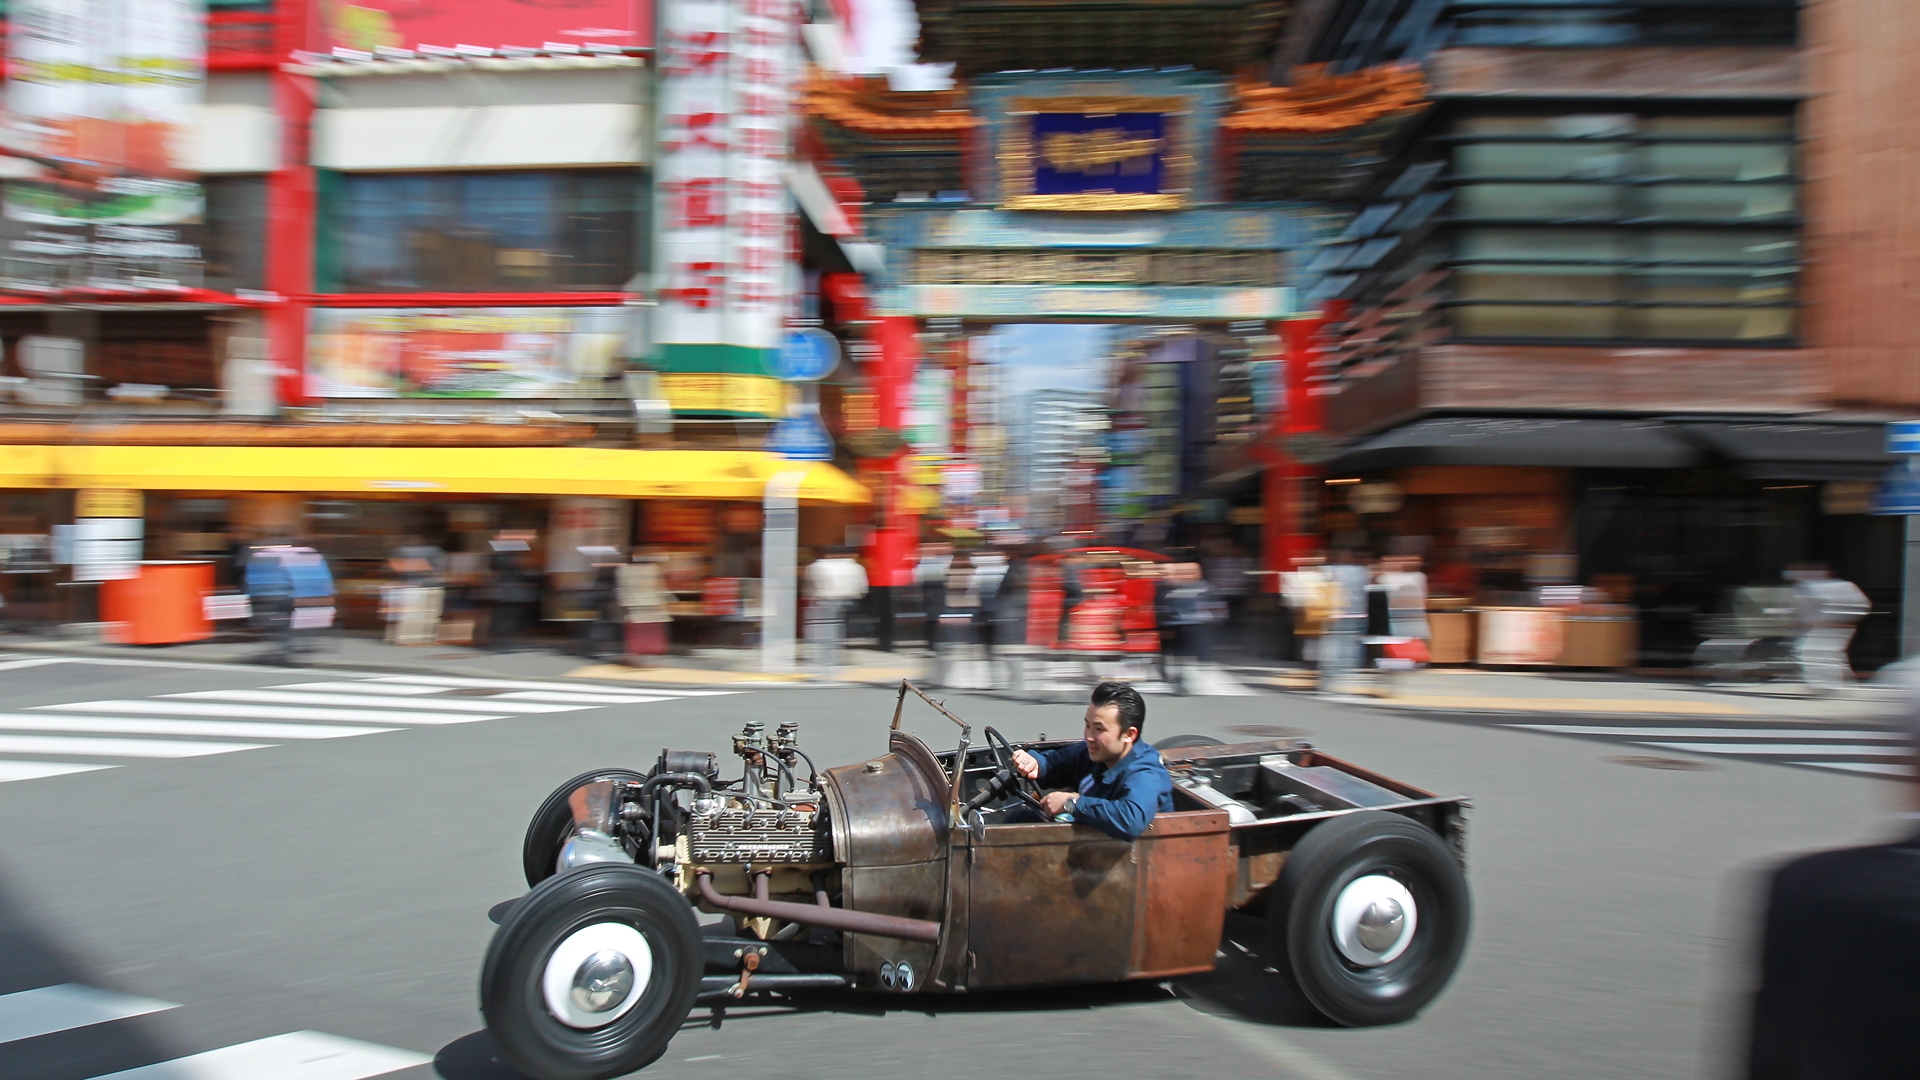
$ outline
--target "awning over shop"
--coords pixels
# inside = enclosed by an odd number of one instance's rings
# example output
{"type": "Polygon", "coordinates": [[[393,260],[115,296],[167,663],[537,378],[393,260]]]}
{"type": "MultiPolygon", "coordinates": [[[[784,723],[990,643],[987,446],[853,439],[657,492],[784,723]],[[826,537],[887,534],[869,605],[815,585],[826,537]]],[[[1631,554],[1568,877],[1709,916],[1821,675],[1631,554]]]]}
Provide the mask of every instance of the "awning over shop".
{"type": "Polygon", "coordinates": [[[125,488],[143,490],[493,494],[761,500],[769,478],[784,472],[803,472],[798,498],[809,503],[857,504],[871,502],[869,490],[829,464],[794,461],[755,451],[606,449],[587,447],[411,447],[0,445],[0,488],[125,488]]]}
{"type": "Polygon", "coordinates": [[[1346,451],[1329,465],[1332,470],[1345,471],[1415,466],[1523,466],[1593,468],[1677,468],[1699,464],[1705,456],[1670,425],[1659,421],[1588,418],[1470,418],[1428,418],[1382,433],[1346,451]]]}
{"type": "Polygon", "coordinates": [[[1675,424],[1750,478],[1816,481],[1834,480],[1877,481],[1890,465],[1899,463],[1897,456],[1885,452],[1885,424],[1802,423],[1783,421],[1726,422],[1718,421],[1682,421],[1675,424]]]}

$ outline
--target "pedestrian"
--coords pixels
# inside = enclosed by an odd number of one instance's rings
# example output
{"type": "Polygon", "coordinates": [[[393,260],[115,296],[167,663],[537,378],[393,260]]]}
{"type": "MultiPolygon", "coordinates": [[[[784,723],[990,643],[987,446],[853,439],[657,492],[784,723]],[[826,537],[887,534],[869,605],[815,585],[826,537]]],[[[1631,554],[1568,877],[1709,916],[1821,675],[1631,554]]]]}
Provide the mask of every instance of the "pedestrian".
{"type": "Polygon", "coordinates": [[[1426,616],[1427,578],[1421,569],[1422,561],[1418,555],[1401,555],[1385,559],[1375,584],[1382,590],[1387,608],[1387,636],[1382,646],[1381,668],[1385,671],[1407,671],[1430,661],[1431,628],[1426,616]]]}
{"type": "Polygon", "coordinates": [[[830,675],[840,666],[848,612],[851,605],[867,595],[869,583],[864,568],[852,558],[849,549],[833,548],[823,557],[810,564],[806,571],[806,588],[809,605],[808,635],[814,641],[816,662],[824,673],[830,675]]]}
{"type": "Polygon", "coordinates": [[[291,577],[279,556],[283,546],[270,544],[250,548],[246,556],[243,574],[243,587],[248,597],[254,626],[257,632],[269,642],[268,663],[287,663],[292,657],[291,620],[293,605],[293,590],[291,577]]]}
{"type": "Polygon", "coordinates": [[[915,591],[918,595],[923,642],[930,654],[938,651],[939,620],[943,610],[946,575],[953,556],[951,545],[939,542],[929,542],[921,546],[919,559],[915,567],[914,580],[915,591]]]}
{"type": "Polygon", "coordinates": [[[1341,549],[1335,552],[1333,562],[1325,571],[1330,586],[1329,607],[1324,632],[1319,643],[1319,690],[1323,693],[1337,693],[1348,688],[1346,683],[1361,664],[1361,639],[1366,623],[1367,588],[1371,578],[1365,558],[1352,551],[1341,549]]]}
{"type": "Polygon", "coordinates": [[[668,606],[674,595],[667,590],[658,556],[635,553],[629,562],[617,568],[615,585],[618,602],[624,613],[624,643],[628,663],[632,664],[644,657],[662,656],[668,652],[672,616],[668,606]]]}
{"type": "Polygon", "coordinates": [[[439,546],[430,544],[406,544],[398,547],[389,561],[389,568],[396,578],[395,583],[382,592],[388,621],[386,641],[403,647],[435,644],[444,602],[445,553],[439,546]]]}
{"type": "MultiPolygon", "coordinates": [[[[1753,998],[1746,1073],[1750,1080],[1893,1080],[1920,1074],[1920,959],[1920,835],[1913,832],[1916,813],[1904,813],[1905,837],[1892,843],[1819,853],[1790,861],[1769,879],[1761,942],[1758,989],[1753,998]]],[[[1909,705],[1908,733],[1920,749],[1920,714],[1909,705]]],[[[1920,804],[1920,779],[1908,772],[1908,805],[1920,804]]]]}
{"type": "Polygon", "coordinates": [[[997,551],[987,551],[975,555],[971,561],[973,569],[972,591],[976,600],[972,630],[981,646],[985,663],[987,688],[998,689],[998,682],[994,650],[999,638],[1001,597],[1006,590],[1009,563],[1005,554],[997,551]]]}
{"type": "Polygon", "coordinates": [[[1060,590],[1061,600],[1058,618],[1057,643],[1060,648],[1070,648],[1072,644],[1072,621],[1074,609],[1082,603],[1085,597],[1082,559],[1069,554],[1060,561],[1060,590]]]}
{"type": "Polygon", "coordinates": [[[1176,692],[1182,695],[1190,694],[1200,683],[1200,672],[1204,666],[1211,663],[1213,648],[1213,629],[1220,616],[1220,602],[1198,563],[1184,562],[1169,567],[1169,586],[1165,593],[1165,602],[1173,627],[1174,652],[1177,662],[1176,692]]]}
{"type": "Polygon", "coordinates": [[[938,621],[938,644],[936,650],[935,683],[944,686],[955,685],[956,664],[973,640],[981,603],[976,587],[976,575],[972,556],[962,553],[953,556],[948,564],[943,591],[942,611],[938,621]]]}
{"type": "Polygon", "coordinates": [[[1831,576],[1823,566],[1791,567],[1782,576],[1793,583],[1795,624],[1798,635],[1793,649],[1805,684],[1820,693],[1837,690],[1852,681],[1853,674],[1847,652],[1857,624],[1870,610],[1870,602],[1854,583],[1831,576]]]}

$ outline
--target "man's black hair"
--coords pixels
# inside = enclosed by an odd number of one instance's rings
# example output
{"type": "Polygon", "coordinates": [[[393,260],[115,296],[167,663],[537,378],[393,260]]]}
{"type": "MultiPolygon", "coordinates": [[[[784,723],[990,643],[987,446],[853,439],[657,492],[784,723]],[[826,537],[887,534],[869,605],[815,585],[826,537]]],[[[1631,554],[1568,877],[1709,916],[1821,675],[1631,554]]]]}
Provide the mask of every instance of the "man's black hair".
{"type": "Polygon", "coordinates": [[[1143,731],[1146,710],[1144,700],[1138,691],[1128,683],[1117,681],[1103,681],[1094,688],[1091,695],[1091,703],[1097,707],[1103,707],[1110,704],[1116,706],[1120,732],[1133,728],[1137,732],[1143,731]]]}

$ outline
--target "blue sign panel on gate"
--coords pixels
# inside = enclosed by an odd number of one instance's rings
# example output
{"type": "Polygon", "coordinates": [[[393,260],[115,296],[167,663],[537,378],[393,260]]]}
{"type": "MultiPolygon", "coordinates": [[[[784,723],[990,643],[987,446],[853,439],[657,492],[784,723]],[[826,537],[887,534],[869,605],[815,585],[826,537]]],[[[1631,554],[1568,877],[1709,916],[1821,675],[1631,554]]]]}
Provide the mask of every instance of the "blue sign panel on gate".
{"type": "Polygon", "coordinates": [[[1912,466],[1914,459],[1910,459],[1909,463],[1892,467],[1885,474],[1875,495],[1870,512],[1877,515],[1920,515],[1920,472],[1916,472],[1912,466]]]}
{"type": "Polygon", "coordinates": [[[804,328],[788,332],[771,362],[772,374],[783,381],[796,382],[817,381],[832,373],[840,359],[839,343],[832,334],[817,328],[804,328]]]}
{"type": "Polygon", "coordinates": [[[1920,454],[1920,421],[1897,421],[1886,424],[1886,448],[1888,453],[1901,454],[1920,454]]]}
{"type": "Polygon", "coordinates": [[[767,450],[793,460],[810,461],[829,461],[834,455],[834,446],[830,435],[816,413],[806,413],[783,420],[769,433],[765,446],[767,450]]]}

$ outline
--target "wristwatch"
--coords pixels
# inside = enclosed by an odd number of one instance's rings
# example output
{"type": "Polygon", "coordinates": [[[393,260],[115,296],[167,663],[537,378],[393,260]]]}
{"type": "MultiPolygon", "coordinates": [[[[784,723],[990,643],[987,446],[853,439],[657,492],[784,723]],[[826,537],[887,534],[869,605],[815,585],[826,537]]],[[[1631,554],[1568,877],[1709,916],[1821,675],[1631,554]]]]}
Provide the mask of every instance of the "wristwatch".
{"type": "Polygon", "coordinates": [[[1067,800],[1063,805],[1062,812],[1069,815],[1073,814],[1077,809],[1078,802],[1080,801],[1080,796],[1076,793],[1070,794],[1067,800]]]}

